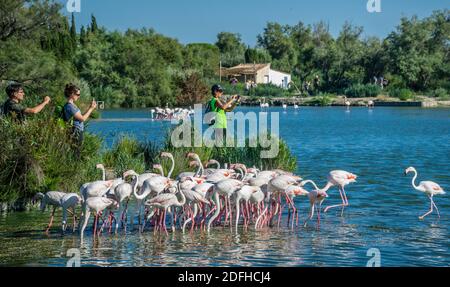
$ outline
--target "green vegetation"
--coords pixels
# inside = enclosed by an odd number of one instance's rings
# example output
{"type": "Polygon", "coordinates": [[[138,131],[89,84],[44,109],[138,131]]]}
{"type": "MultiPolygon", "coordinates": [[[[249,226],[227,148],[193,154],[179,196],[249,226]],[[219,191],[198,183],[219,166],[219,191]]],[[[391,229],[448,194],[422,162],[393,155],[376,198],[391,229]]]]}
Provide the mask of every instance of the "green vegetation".
{"type": "Polygon", "coordinates": [[[390,89],[389,94],[391,97],[395,97],[398,98],[403,101],[409,100],[413,98],[413,93],[411,90],[403,88],[392,88],[394,89],[390,89]]]}
{"type": "MultiPolygon", "coordinates": [[[[0,95],[4,96],[3,88],[11,79],[26,84],[28,94],[47,94],[54,99],[62,98],[63,85],[69,81],[79,83],[83,88],[82,100],[89,101],[90,97],[107,102],[107,107],[139,107],[187,104],[205,101],[209,94],[205,86],[218,80],[217,71],[221,60],[224,67],[246,62],[271,63],[274,69],[291,73],[293,81],[300,90],[306,81],[312,82],[316,74],[320,77],[320,85],[313,85],[310,94],[331,93],[337,94],[344,93],[350,97],[375,96],[380,92],[372,83],[374,77],[384,76],[389,82],[388,89],[406,88],[417,94],[439,94],[436,99],[447,99],[450,89],[450,46],[448,41],[450,34],[450,13],[448,9],[437,11],[422,20],[416,17],[402,18],[397,28],[384,39],[373,37],[363,38],[363,28],[345,23],[337,37],[332,37],[326,23],[286,25],[269,22],[257,39],[257,47],[246,47],[238,33],[222,32],[218,34],[216,44],[194,43],[183,45],[176,40],[162,35],[150,28],[120,32],[107,30],[98,24],[94,15],[89,26],[75,30],[76,18],[69,19],[61,14],[61,4],[53,0],[3,0],[0,4],[0,15],[2,22],[0,33],[0,95]]],[[[288,96],[298,91],[289,92],[270,86],[261,85],[251,92],[251,96],[288,96]]],[[[244,94],[244,85],[237,85],[238,92],[244,94]]]]}
{"type": "Polygon", "coordinates": [[[260,150],[266,150],[259,146],[253,148],[248,146],[248,138],[246,147],[240,148],[209,148],[205,147],[189,148],[175,148],[170,141],[170,131],[168,131],[163,145],[159,146],[152,142],[139,142],[135,138],[123,135],[110,149],[102,150],[102,141],[98,136],[86,133],[80,160],[75,157],[71,143],[68,139],[66,127],[59,126],[56,119],[52,119],[51,111],[27,120],[23,125],[12,122],[6,118],[1,118],[0,123],[0,176],[0,202],[12,203],[18,201],[24,203],[36,193],[57,190],[69,192],[78,192],[79,188],[83,183],[100,179],[102,174],[95,167],[96,163],[102,163],[117,176],[129,169],[133,169],[139,173],[152,169],[153,163],[162,163],[166,173],[171,165],[170,161],[158,157],[161,151],[171,152],[174,156],[176,164],[172,177],[183,171],[196,169],[189,167],[186,153],[192,151],[198,153],[203,162],[213,158],[223,162],[234,163],[238,162],[267,169],[280,168],[291,171],[295,171],[297,162],[284,142],[280,141],[279,153],[277,157],[272,159],[260,159],[260,150]]]}
{"type": "Polygon", "coordinates": [[[355,98],[366,97],[377,97],[381,92],[382,91],[380,86],[379,85],[371,84],[365,84],[367,85],[360,84],[356,84],[344,90],[344,94],[349,97],[355,98]]]}

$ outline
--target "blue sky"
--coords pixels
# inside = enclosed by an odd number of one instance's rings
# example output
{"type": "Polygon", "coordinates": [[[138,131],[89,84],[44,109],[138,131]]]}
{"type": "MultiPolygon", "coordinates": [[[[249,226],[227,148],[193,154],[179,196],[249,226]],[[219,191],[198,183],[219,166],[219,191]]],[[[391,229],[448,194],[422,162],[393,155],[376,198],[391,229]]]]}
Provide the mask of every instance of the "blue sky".
{"type": "MultiPolygon", "coordinates": [[[[214,43],[219,32],[223,31],[240,33],[244,42],[253,47],[256,43],[256,36],[262,32],[268,21],[275,21],[282,24],[295,24],[301,21],[307,24],[312,24],[322,20],[328,22],[332,35],[337,35],[345,21],[364,27],[364,36],[375,36],[384,37],[398,25],[401,17],[417,15],[421,18],[429,16],[435,10],[449,8],[450,0],[380,0],[382,13],[368,13],[366,9],[367,0],[220,0],[84,0],[80,0],[81,4],[81,13],[75,13],[78,28],[89,23],[92,12],[96,17],[99,25],[104,26],[109,30],[125,31],[128,27],[138,29],[143,27],[154,28],[157,32],[177,39],[182,43],[206,42],[214,43]]],[[[65,4],[68,0],[57,0],[65,4]]],[[[66,9],[62,10],[67,13],[66,9]]]]}

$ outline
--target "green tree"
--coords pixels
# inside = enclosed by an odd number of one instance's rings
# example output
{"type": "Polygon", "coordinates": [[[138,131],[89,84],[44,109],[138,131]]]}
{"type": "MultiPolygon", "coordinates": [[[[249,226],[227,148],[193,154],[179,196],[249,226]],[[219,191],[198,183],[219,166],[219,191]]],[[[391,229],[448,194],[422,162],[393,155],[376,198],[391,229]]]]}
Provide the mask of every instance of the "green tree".
{"type": "Polygon", "coordinates": [[[244,53],[246,48],[241,39],[241,35],[237,33],[222,32],[217,35],[217,39],[216,46],[220,49],[222,65],[228,67],[232,66],[237,65],[245,61],[245,57],[244,53]]]}

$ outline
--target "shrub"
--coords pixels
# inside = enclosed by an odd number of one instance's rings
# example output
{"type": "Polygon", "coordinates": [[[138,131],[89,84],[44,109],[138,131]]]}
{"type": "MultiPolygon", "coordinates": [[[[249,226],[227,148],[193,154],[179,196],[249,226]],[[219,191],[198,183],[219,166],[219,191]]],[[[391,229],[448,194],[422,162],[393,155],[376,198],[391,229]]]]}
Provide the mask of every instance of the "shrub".
{"type": "Polygon", "coordinates": [[[22,124],[15,123],[6,118],[0,119],[0,132],[2,136],[0,140],[0,202],[10,203],[31,198],[37,192],[46,192],[50,190],[57,190],[69,192],[78,192],[80,185],[85,182],[95,178],[95,164],[99,159],[99,152],[101,145],[101,140],[97,137],[86,134],[80,159],[76,158],[71,145],[67,138],[67,131],[58,125],[56,120],[38,117],[28,120],[22,124]]]}
{"type": "Polygon", "coordinates": [[[392,88],[394,89],[390,89],[389,94],[391,97],[395,97],[401,99],[399,100],[405,101],[413,98],[413,93],[411,90],[402,88],[392,88]]]}
{"type": "Polygon", "coordinates": [[[377,85],[373,84],[365,84],[367,85],[360,84],[356,84],[344,90],[344,94],[349,97],[355,98],[362,97],[374,97],[378,96],[381,92],[381,87],[377,85]]]}
{"type": "Polygon", "coordinates": [[[434,90],[429,93],[429,97],[430,96],[440,99],[438,100],[446,100],[450,98],[449,92],[445,89],[443,88],[439,88],[435,90],[434,90]]]}

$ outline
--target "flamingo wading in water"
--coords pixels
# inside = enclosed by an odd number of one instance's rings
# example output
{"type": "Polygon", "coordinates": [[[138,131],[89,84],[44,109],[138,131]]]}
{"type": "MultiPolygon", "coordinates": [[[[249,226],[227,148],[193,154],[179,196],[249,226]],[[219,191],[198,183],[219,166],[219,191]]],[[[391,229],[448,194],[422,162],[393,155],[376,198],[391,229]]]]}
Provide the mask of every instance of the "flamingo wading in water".
{"type": "Polygon", "coordinates": [[[417,190],[426,193],[429,198],[431,203],[430,210],[423,215],[418,217],[421,220],[423,220],[425,216],[426,216],[433,212],[433,207],[435,207],[438,215],[438,218],[440,218],[439,210],[438,209],[434,202],[433,197],[433,196],[438,194],[441,195],[445,194],[444,190],[436,183],[432,181],[421,181],[418,186],[415,183],[416,177],[417,179],[418,174],[415,168],[414,167],[410,167],[405,170],[405,175],[406,175],[411,172],[415,173],[414,174],[412,181],[412,186],[417,190]]]}

